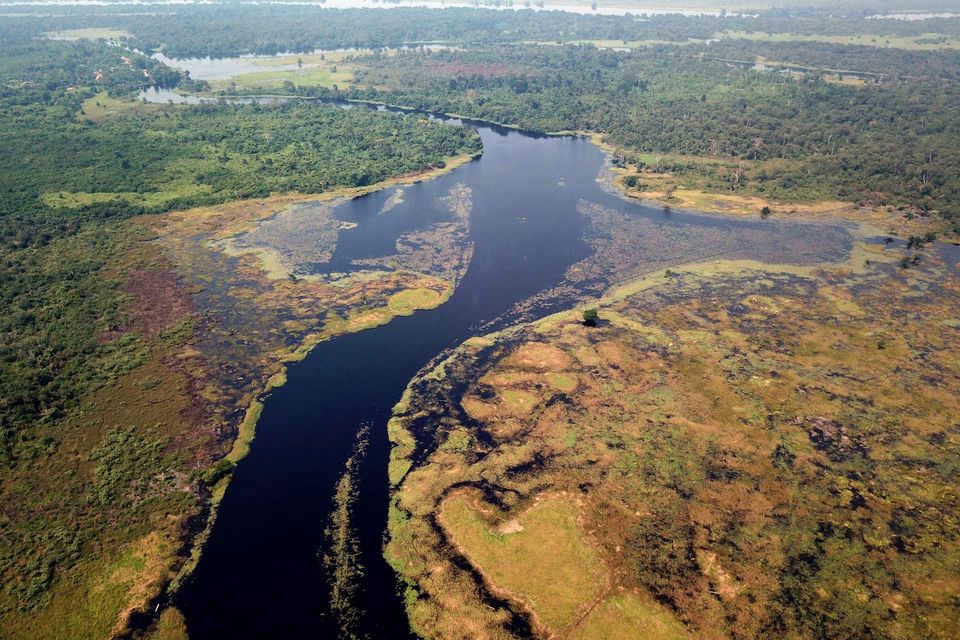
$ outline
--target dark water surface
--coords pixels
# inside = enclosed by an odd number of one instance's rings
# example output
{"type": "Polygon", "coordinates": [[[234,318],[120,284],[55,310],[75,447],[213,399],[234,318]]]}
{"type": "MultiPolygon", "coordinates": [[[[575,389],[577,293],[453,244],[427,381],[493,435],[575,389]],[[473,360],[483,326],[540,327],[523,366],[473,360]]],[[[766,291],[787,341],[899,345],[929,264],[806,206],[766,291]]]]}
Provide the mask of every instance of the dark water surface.
{"type": "MultiPolygon", "coordinates": [[[[191,638],[335,638],[339,630],[328,611],[328,596],[320,559],[335,486],[361,427],[370,424],[370,445],[360,473],[359,499],[354,512],[365,570],[360,603],[366,612],[364,632],[372,638],[407,638],[409,632],[395,577],[381,556],[388,504],[386,421],[411,377],[435,355],[477,333],[478,327],[508,311],[514,304],[560,282],[568,265],[589,256],[589,247],[582,239],[587,221],[576,206],[583,199],[645,217],[660,225],[674,225],[694,230],[721,227],[747,236],[762,223],[662,211],[623,201],[603,191],[595,180],[605,161],[603,153],[584,139],[538,137],[480,126],[485,150],[482,158],[436,180],[405,187],[404,203],[387,213],[378,214],[392,190],[372,194],[340,206],[334,214],[359,226],[342,234],[332,264],[383,253],[396,236],[460,182],[472,188],[471,236],[476,248],[470,267],[451,300],[437,309],[395,319],[387,325],[319,344],[305,360],[289,367],[287,384],[269,394],[249,456],[239,463],[197,570],[175,599],[186,616],[191,638]]],[[[765,221],[766,229],[782,227],[784,234],[797,234],[796,226],[765,221]]]]}

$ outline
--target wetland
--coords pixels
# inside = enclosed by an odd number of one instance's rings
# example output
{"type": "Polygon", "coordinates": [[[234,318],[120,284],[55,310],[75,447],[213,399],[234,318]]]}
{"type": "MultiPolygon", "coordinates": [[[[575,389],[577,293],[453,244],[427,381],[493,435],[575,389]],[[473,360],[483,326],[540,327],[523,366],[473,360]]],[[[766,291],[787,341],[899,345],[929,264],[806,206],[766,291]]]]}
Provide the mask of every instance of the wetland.
{"type": "Polygon", "coordinates": [[[57,16],[0,16],[0,165],[0,263],[6,309],[0,343],[0,615],[3,636],[149,639],[298,637],[389,638],[949,638],[956,626],[960,487],[960,257],[957,232],[954,18],[908,21],[834,17],[651,16],[643,20],[522,11],[328,10],[307,7],[180,5],[162,14],[61,7],[57,16]]]}
{"type": "MultiPolygon", "coordinates": [[[[734,260],[787,265],[799,270],[849,260],[858,230],[839,220],[832,224],[710,216],[646,206],[621,197],[609,187],[609,157],[583,137],[542,137],[475,123],[484,145],[483,156],[442,177],[327,205],[324,215],[339,222],[336,243],[308,233],[294,235],[295,243],[307,238],[314,252],[295,273],[299,279],[342,277],[346,270],[403,266],[406,254],[419,264],[434,265],[445,280],[459,283],[442,305],[361,332],[318,343],[302,361],[289,365],[285,384],[266,397],[250,454],[237,465],[198,565],[175,598],[193,637],[257,637],[271,630],[293,635],[319,630],[362,637],[405,636],[407,614],[393,570],[383,558],[383,539],[390,502],[389,480],[399,481],[405,468],[426,462],[426,453],[418,452],[407,462],[391,455],[386,426],[410,379],[435,359],[478,334],[532,321],[655,271],[706,260],[734,260]],[[347,591],[352,615],[330,613],[324,530],[340,506],[334,494],[348,459],[353,460],[349,521],[355,541],[348,561],[356,588],[347,591]],[[435,251],[441,237],[461,249],[456,260],[435,251]],[[363,457],[354,458],[356,432],[369,429],[363,457]],[[256,606],[236,608],[242,599],[257,602],[256,606]],[[429,212],[448,211],[445,222],[429,212]]],[[[486,602],[500,603],[493,615],[504,628],[530,628],[531,622],[513,614],[511,599],[492,589],[486,602]]],[[[250,246],[284,227],[272,218],[234,244],[250,246]]],[[[519,390],[510,400],[520,416],[528,396],[519,390]]],[[[560,390],[571,384],[561,370],[553,382],[560,390]]],[[[481,416],[485,400],[478,399],[474,406],[481,416]]],[[[630,607],[654,606],[630,601],[630,607]]]]}

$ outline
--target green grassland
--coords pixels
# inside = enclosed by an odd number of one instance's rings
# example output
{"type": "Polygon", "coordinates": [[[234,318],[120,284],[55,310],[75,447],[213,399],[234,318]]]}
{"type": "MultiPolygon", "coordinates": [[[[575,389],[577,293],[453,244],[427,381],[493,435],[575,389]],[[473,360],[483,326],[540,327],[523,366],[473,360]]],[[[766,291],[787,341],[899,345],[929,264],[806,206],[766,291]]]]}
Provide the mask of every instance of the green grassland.
{"type": "Polygon", "coordinates": [[[230,88],[238,92],[255,89],[283,89],[288,82],[298,86],[310,86],[330,88],[344,85],[352,80],[352,74],[346,70],[334,70],[323,68],[313,67],[296,70],[286,70],[255,72],[242,74],[235,76],[229,80],[211,83],[216,88],[230,88]]]}
{"type": "Polygon", "coordinates": [[[83,101],[80,111],[81,118],[96,121],[111,116],[122,114],[147,114],[162,108],[161,105],[145,103],[133,100],[128,97],[114,97],[104,90],[83,101]]]}

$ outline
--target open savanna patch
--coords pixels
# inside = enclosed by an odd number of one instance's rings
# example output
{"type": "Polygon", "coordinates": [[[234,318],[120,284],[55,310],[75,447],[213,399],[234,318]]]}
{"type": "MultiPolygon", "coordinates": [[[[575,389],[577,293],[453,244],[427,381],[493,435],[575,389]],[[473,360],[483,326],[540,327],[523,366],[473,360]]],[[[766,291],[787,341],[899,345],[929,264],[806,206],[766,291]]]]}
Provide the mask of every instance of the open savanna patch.
{"type": "Polygon", "coordinates": [[[353,82],[356,65],[351,60],[354,56],[366,54],[368,50],[348,51],[329,51],[306,54],[255,59],[253,65],[263,69],[241,73],[225,79],[210,81],[211,88],[215,90],[245,91],[264,90],[288,90],[291,82],[294,86],[331,88],[348,86],[353,82]]]}
{"type": "Polygon", "coordinates": [[[227,80],[211,82],[213,89],[223,89],[228,88],[235,91],[266,89],[282,90],[287,88],[289,83],[298,86],[331,88],[350,84],[353,78],[353,73],[347,69],[334,65],[330,67],[311,66],[293,70],[284,69],[280,70],[268,70],[246,73],[235,76],[227,80]]]}
{"type": "Polygon", "coordinates": [[[147,103],[127,98],[111,97],[105,90],[83,101],[80,114],[80,119],[95,121],[112,116],[129,113],[145,114],[161,109],[162,105],[147,103]]]}

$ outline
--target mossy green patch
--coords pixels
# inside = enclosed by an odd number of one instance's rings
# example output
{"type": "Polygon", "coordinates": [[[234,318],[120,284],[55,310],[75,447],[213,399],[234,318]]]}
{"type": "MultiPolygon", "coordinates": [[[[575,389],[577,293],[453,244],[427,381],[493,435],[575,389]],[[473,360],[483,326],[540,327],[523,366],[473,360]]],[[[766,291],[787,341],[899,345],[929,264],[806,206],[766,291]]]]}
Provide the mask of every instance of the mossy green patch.
{"type": "Polygon", "coordinates": [[[422,288],[402,291],[390,297],[388,304],[390,311],[396,315],[409,315],[418,310],[434,308],[443,302],[444,296],[435,290],[422,288]]]}
{"type": "Polygon", "coordinates": [[[568,373],[550,372],[543,375],[547,381],[551,386],[559,391],[566,393],[571,393],[577,388],[578,384],[576,376],[568,373]]]}

